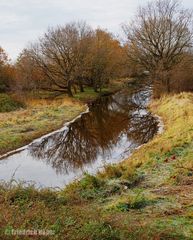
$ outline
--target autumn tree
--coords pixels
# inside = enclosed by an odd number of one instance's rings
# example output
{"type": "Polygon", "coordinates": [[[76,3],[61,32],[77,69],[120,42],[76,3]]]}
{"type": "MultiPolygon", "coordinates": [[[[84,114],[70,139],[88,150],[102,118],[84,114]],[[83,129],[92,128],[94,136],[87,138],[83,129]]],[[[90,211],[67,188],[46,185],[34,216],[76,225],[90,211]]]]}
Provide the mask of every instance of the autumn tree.
{"type": "Polygon", "coordinates": [[[81,23],[68,23],[64,27],[60,26],[53,28],[48,29],[47,33],[45,33],[44,37],[40,38],[39,43],[33,44],[30,50],[31,54],[31,57],[35,60],[39,67],[43,70],[47,77],[50,81],[52,85],[52,89],[55,91],[67,91],[68,95],[72,97],[72,86],[74,83],[77,76],[77,72],[79,61],[82,56],[80,50],[81,49],[84,36],[87,38],[87,30],[83,31],[83,27],[86,28],[84,25],[82,28],[81,23]]]}
{"type": "Polygon", "coordinates": [[[175,92],[188,91],[193,91],[193,54],[192,52],[184,54],[183,59],[183,60],[173,68],[170,74],[172,79],[171,85],[171,89],[175,92]]]}
{"type": "Polygon", "coordinates": [[[22,53],[21,57],[18,60],[18,66],[21,71],[21,75],[23,76],[23,80],[30,83],[28,86],[43,81],[45,82],[44,89],[62,92],[67,92],[69,96],[73,96],[73,88],[76,92],[75,86],[78,86],[80,91],[83,92],[85,84],[86,85],[93,87],[95,91],[101,90],[104,85],[109,83],[110,79],[120,76],[122,70],[123,54],[123,48],[118,40],[109,32],[100,29],[94,30],[84,22],[75,22],[54,28],[50,28],[39,41],[32,45],[22,53]],[[35,75],[42,72],[43,80],[40,76],[39,80],[35,80],[35,75]],[[33,84],[33,78],[35,81],[33,84]]]}
{"type": "Polygon", "coordinates": [[[94,32],[92,28],[84,22],[78,22],[77,24],[77,28],[79,37],[78,48],[78,57],[75,69],[74,76],[74,80],[77,85],[78,85],[81,92],[84,92],[84,86],[90,75],[90,66],[89,66],[91,58],[94,57],[89,54],[92,52],[92,47],[94,32]]]}
{"type": "Polygon", "coordinates": [[[9,90],[10,88],[11,83],[13,78],[14,72],[14,68],[10,63],[10,61],[7,54],[6,53],[3,49],[3,48],[0,47],[0,92],[3,92],[9,90]]]}
{"type": "Polygon", "coordinates": [[[44,72],[34,60],[31,56],[31,53],[27,50],[29,49],[24,49],[19,56],[15,65],[15,86],[16,90],[28,91],[29,90],[45,89],[49,88],[49,82],[44,72]]]}
{"type": "Polygon", "coordinates": [[[114,38],[112,34],[106,31],[99,29],[97,29],[93,37],[92,47],[90,53],[91,54],[90,61],[89,66],[90,64],[90,78],[95,91],[97,91],[102,88],[105,84],[108,84],[110,79],[120,76],[121,66],[123,58],[123,50],[121,46],[119,41],[115,38],[114,38]]]}
{"type": "Polygon", "coordinates": [[[132,23],[128,25],[124,25],[123,28],[127,36],[128,52],[129,59],[140,65],[146,70],[150,71],[157,84],[158,83],[163,84],[169,93],[171,90],[171,82],[170,71],[178,64],[182,61],[185,52],[189,51],[192,43],[192,30],[191,32],[192,15],[190,11],[186,9],[182,9],[178,1],[174,0],[157,0],[148,3],[145,7],[140,7],[136,17],[132,23]]]}

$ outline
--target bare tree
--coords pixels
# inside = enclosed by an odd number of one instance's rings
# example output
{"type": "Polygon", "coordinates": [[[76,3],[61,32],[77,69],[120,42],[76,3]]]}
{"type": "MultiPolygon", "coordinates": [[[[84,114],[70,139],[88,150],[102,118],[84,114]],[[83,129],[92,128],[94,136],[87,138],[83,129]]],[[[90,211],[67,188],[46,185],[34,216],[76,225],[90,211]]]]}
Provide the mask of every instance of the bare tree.
{"type": "Polygon", "coordinates": [[[121,64],[123,57],[123,49],[118,40],[110,33],[104,30],[99,29],[93,30],[84,22],[77,22],[68,24],[63,27],[59,26],[56,28],[50,28],[38,42],[30,46],[27,51],[27,56],[30,56],[30,61],[34,63],[42,70],[39,71],[44,73],[42,75],[49,79],[50,84],[47,84],[47,90],[63,92],[68,92],[69,96],[73,96],[72,87],[76,90],[75,86],[78,85],[81,92],[84,92],[84,85],[88,85],[93,87],[95,91],[101,90],[104,85],[109,83],[109,80],[120,75],[122,70],[121,68],[121,64]]]}
{"type": "Polygon", "coordinates": [[[51,81],[53,86],[53,90],[58,91],[67,91],[70,97],[72,94],[72,86],[74,82],[78,64],[80,57],[80,44],[82,40],[84,33],[83,28],[80,23],[71,23],[66,25],[63,27],[59,26],[56,28],[50,28],[44,36],[43,38],[40,38],[39,43],[33,44],[30,51],[33,58],[36,62],[43,70],[46,75],[51,81]]]}
{"type": "Polygon", "coordinates": [[[185,52],[189,51],[192,44],[192,32],[191,28],[192,20],[192,13],[188,10],[183,10],[177,0],[157,0],[148,3],[147,6],[139,8],[136,18],[130,25],[124,25],[123,28],[128,40],[128,55],[130,59],[144,67],[144,69],[150,71],[153,75],[155,79],[165,86],[168,92],[170,92],[170,80],[169,72],[180,62],[181,62],[185,52]]]}

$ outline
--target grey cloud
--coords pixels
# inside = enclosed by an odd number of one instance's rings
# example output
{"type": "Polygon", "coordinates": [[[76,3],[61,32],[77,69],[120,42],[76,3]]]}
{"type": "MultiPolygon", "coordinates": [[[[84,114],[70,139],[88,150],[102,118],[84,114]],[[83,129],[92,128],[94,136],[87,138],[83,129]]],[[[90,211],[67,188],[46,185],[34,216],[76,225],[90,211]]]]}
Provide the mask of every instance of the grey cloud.
{"type": "MultiPolygon", "coordinates": [[[[8,52],[11,57],[15,59],[19,52],[26,46],[28,42],[38,38],[46,30],[48,26],[52,26],[64,24],[70,21],[79,20],[85,20],[94,27],[99,27],[107,28],[116,34],[120,31],[120,24],[124,22],[129,21],[136,11],[138,5],[144,4],[148,0],[13,0],[9,1],[5,0],[0,0],[0,20],[1,24],[0,31],[0,45],[8,52]]],[[[193,5],[192,0],[184,0],[185,7],[193,5]]]]}

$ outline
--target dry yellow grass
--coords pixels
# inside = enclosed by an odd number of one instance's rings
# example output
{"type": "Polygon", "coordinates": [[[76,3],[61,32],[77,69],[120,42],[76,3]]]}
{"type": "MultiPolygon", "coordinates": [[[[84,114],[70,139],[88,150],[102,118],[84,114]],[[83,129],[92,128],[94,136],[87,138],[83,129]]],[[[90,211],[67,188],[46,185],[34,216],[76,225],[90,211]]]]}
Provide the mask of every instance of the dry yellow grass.
{"type": "MultiPolygon", "coordinates": [[[[76,182],[68,186],[63,191],[55,192],[51,190],[38,190],[31,187],[26,188],[22,186],[10,187],[0,186],[0,210],[1,214],[0,223],[0,236],[4,239],[6,231],[13,229],[53,229],[55,232],[53,239],[75,239],[112,239],[116,240],[120,239],[124,240],[143,239],[172,239],[177,240],[188,239],[192,239],[193,227],[193,206],[192,202],[193,198],[193,105],[193,94],[186,93],[176,95],[166,96],[159,100],[154,100],[150,106],[151,111],[161,116],[165,125],[165,129],[163,133],[157,136],[151,141],[135,151],[133,155],[122,164],[107,167],[105,172],[95,176],[86,175],[80,182],[76,182]]],[[[30,110],[42,107],[36,101],[28,102],[35,107],[28,107],[30,110]]],[[[53,113],[54,107],[48,106],[49,113],[53,113]]],[[[38,114],[42,113],[43,109],[36,114],[35,122],[37,122],[38,114]]],[[[50,103],[44,103],[45,107],[50,103]]],[[[70,103],[66,105],[70,107],[70,103]]],[[[58,107],[56,102],[57,109],[62,103],[58,107]]]]}
{"type": "Polygon", "coordinates": [[[141,148],[135,151],[131,157],[124,162],[127,164],[131,164],[135,166],[139,165],[141,163],[148,162],[152,154],[162,154],[170,151],[174,148],[186,144],[193,142],[193,93],[181,93],[181,94],[169,95],[165,96],[158,100],[154,100],[149,107],[152,112],[158,115],[162,118],[164,125],[164,132],[160,135],[155,136],[153,140],[146,144],[141,148]]]}
{"type": "Polygon", "coordinates": [[[60,127],[63,123],[68,121],[72,119],[85,109],[84,105],[67,97],[61,99],[54,100],[38,99],[34,99],[26,98],[24,102],[27,108],[16,111],[7,113],[0,113],[0,154],[1,154],[19,147],[28,143],[34,139],[40,136],[56,129],[60,127]]]}

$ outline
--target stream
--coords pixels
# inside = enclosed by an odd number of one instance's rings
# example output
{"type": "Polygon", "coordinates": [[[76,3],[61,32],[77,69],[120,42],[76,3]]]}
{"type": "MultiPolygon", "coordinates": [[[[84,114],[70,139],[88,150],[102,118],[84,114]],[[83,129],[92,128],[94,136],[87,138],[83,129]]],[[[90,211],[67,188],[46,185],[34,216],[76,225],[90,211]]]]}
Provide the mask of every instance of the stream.
{"type": "Polygon", "coordinates": [[[147,105],[151,98],[151,88],[144,85],[138,86],[125,89],[110,96],[101,97],[89,106],[89,111],[83,114],[73,122],[59,130],[39,139],[35,140],[24,149],[0,160],[0,181],[9,181],[13,179],[17,181],[24,181],[28,183],[33,183],[39,187],[62,187],[76,179],[78,179],[86,172],[94,174],[98,171],[103,169],[105,165],[110,164],[117,163],[125,159],[130,156],[134,149],[149,141],[158,131],[158,121],[147,109],[147,105]]]}

